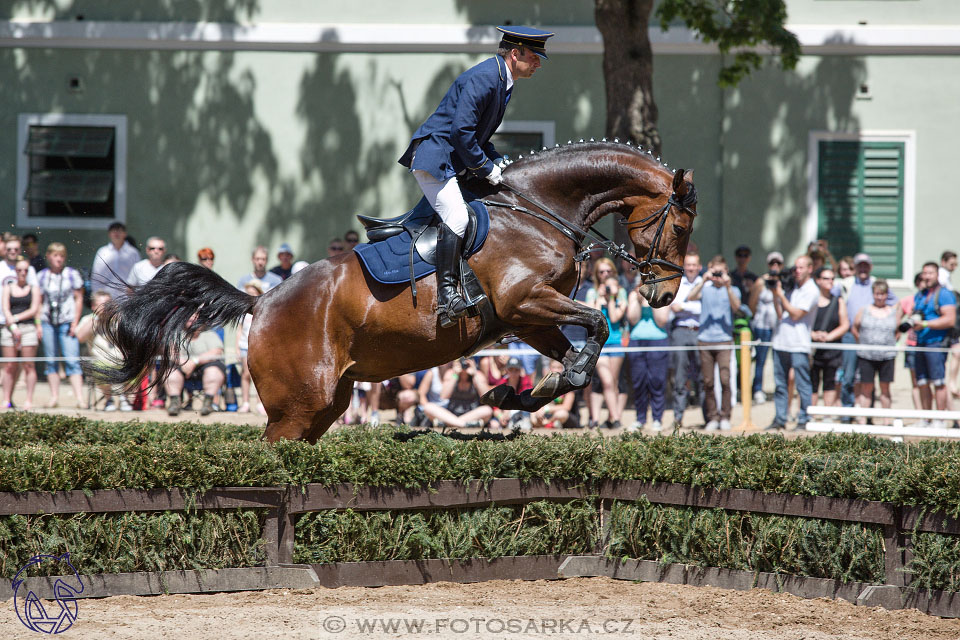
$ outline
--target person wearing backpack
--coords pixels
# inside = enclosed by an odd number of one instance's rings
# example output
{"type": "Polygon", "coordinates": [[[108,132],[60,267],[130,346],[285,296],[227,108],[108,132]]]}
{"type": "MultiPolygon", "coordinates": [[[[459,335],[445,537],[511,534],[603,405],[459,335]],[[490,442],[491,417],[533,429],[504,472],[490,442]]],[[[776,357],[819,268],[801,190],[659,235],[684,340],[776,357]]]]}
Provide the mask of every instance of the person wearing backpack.
{"type": "MultiPolygon", "coordinates": [[[[917,347],[942,347],[945,351],[917,351],[914,362],[916,380],[919,388],[921,404],[924,410],[931,410],[934,397],[938,409],[947,410],[946,366],[948,341],[956,320],[956,298],[953,292],[940,286],[938,279],[939,265],[934,262],[925,263],[922,270],[924,289],[914,296],[914,313],[908,322],[917,333],[917,347]]],[[[932,421],[930,426],[944,426],[936,421],[932,421]]]]}

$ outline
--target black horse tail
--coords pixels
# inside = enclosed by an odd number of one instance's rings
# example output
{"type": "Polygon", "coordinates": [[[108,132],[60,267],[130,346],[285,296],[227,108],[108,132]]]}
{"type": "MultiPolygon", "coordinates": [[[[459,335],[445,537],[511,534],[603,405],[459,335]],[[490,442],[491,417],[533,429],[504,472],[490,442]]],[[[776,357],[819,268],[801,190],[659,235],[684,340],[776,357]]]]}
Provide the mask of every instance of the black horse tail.
{"type": "Polygon", "coordinates": [[[153,384],[160,384],[180,363],[180,357],[195,330],[203,331],[241,321],[245,314],[252,311],[257,298],[237,289],[214,272],[202,266],[185,262],[176,262],[163,267],[149,283],[137,287],[128,295],[108,303],[99,311],[96,331],[119,351],[118,358],[110,361],[94,361],[86,368],[96,381],[131,390],[137,387],[156,361],[158,374],[153,384]]]}

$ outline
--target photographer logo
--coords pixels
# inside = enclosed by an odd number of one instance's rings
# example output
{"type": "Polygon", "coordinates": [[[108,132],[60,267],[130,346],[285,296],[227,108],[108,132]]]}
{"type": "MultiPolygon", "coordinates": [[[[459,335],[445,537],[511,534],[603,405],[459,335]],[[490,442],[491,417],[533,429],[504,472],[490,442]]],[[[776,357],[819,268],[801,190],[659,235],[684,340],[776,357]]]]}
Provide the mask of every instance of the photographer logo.
{"type": "Polygon", "coordinates": [[[84,584],[69,559],[69,551],[60,556],[46,555],[38,555],[31,558],[17,573],[12,582],[14,608],[19,619],[29,630],[46,634],[58,634],[69,629],[77,618],[78,610],[77,595],[83,592],[84,584]],[[55,569],[54,575],[60,575],[53,584],[54,601],[44,601],[33,591],[28,589],[26,582],[30,574],[39,575],[49,574],[51,569],[55,569]]]}

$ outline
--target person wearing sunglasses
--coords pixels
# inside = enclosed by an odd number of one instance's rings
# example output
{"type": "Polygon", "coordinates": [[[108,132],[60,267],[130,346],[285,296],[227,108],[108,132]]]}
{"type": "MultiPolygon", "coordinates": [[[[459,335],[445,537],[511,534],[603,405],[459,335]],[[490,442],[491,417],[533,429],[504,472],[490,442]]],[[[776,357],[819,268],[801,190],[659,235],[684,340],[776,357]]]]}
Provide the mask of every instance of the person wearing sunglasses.
{"type": "Polygon", "coordinates": [[[166,246],[165,241],[161,238],[155,236],[148,238],[146,244],[146,258],[136,263],[131,270],[126,283],[133,288],[149,282],[164,265],[164,258],[166,254],[166,246]]]}
{"type": "Polygon", "coordinates": [[[812,388],[811,403],[816,406],[821,386],[824,406],[836,406],[838,402],[837,380],[839,368],[841,368],[843,351],[827,348],[832,343],[839,343],[850,327],[845,305],[839,296],[833,294],[836,273],[829,267],[822,267],[814,272],[814,280],[819,289],[820,294],[815,318],[810,336],[816,347],[812,360],[811,373],[811,384],[812,388]]]}
{"type": "Polygon", "coordinates": [[[344,241],[347,249],[352,249],[356,247],[359,242],[359,234],[354,230],[350,230],[345,233],[344,237],[344,241]]]}
{"type": "Polygon", "coordinates": [[[211,270],[213,270],[215,255],[212,249],[208,247],[204,247],[199,250],[197,254],[198,262],[201,265],[211,270]]]}
{"type": "Polygon", "coordinates": [[[326,257],[331,258],[337,256],[341,254],[345,251],[344,241],[339,238],[334,238],[328,245],[328,250],[327,248],[328,256],[326,257]]]}

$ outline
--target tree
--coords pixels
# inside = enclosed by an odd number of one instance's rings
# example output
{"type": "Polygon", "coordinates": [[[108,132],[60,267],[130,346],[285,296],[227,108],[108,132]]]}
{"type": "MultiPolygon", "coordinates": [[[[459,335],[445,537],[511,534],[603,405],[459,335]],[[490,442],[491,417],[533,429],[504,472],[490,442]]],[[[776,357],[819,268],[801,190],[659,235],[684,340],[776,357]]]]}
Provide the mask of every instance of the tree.
{"type": "MultiPolygon", "coordinates": [[[[653,94],[653,56],[649,36],[649,24],[655,0],[595,0],[595,18],[604,42],[603,68],[606,85],[607,120],[606,133],[608,138],[630,139],[659,155],[661,150],[661,141],[657,125],[658,113],[653,94]]],[[[720,72],[718,82],[722,87],[732,87],[764,63],[764,57],[756,47],[767,47],[779,56],[780,65],[785,69],[793,69],[799,59],[800,45],[794,34],[785,28],[786,9],[784,0],[662,0],[656,11],[661,27],[667,29],[671,22],[679,19],[689,28],[698,32],[704,41],[716,43],[725,63],[720,72]]]]}

